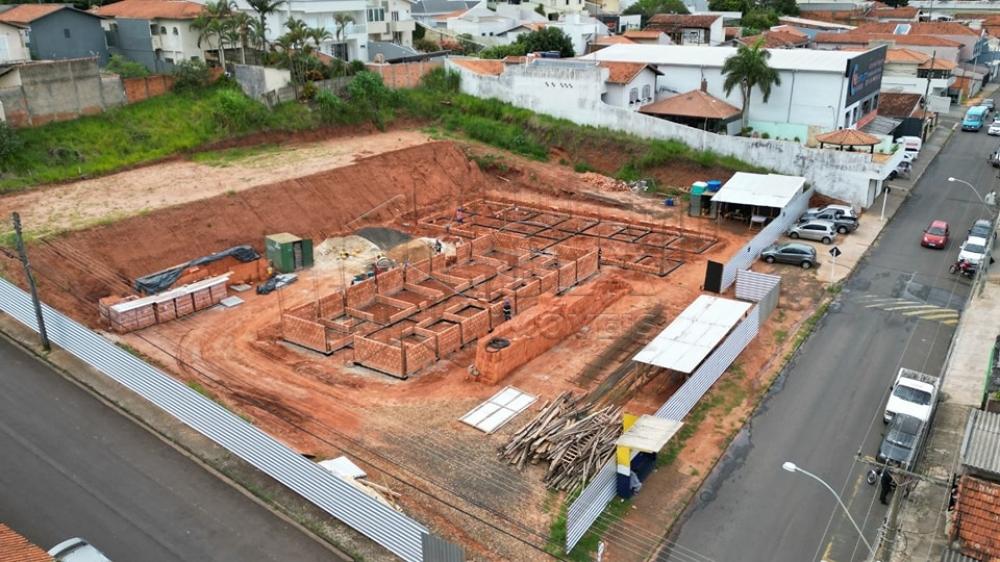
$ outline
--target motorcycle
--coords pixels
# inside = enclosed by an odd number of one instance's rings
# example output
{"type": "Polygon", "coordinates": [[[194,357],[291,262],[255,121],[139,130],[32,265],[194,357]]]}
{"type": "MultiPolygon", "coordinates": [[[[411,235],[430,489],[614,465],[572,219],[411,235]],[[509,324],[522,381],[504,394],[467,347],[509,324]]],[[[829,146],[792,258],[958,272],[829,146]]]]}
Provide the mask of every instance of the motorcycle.
{"type": "Polygon", "coordinates": [[[967,278],[973,278],[976,273],[976,266],[973,264],[965,260],[959,260],[948,268],[950,274],[960,273],[967,278]]]}

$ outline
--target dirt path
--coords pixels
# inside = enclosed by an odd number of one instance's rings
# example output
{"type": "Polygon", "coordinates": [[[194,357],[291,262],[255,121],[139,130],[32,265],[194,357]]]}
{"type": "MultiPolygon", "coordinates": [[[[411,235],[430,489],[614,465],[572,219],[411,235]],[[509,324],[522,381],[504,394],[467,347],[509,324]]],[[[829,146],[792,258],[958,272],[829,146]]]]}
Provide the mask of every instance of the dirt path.
{"type": "Polygon", "coordinates": [[[224,193],[230,193],[351,164],[358,159],[425,143],[431,139],[419,131],[394,131],[357,137],[337,138],[318,142],[280,146],[225,163],[206,164],[185,160],[157,164],[98,178],[53,186],[0,198],[0,216],[8,216],[13,211],[19,212],[26,230],[36,235],[79,229],[94,224],[115,220],[161,208],[203,199],[224,193]]]}

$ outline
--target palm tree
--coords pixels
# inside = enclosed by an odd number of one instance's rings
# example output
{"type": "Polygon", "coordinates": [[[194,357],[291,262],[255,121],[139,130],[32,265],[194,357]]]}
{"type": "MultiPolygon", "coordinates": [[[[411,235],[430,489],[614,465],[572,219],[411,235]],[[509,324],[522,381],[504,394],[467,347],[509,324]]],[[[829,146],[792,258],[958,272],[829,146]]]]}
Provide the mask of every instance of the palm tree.
{"type": "Polygon", "coordinates": [[[276,12],[279,7],[285,4],[286,0],[246,0],[251,8],[258,14],[259,20],[259,27],[255,28],[262,50],[266,50],[267,43],[266,38],[267,25],[266,20],[267,16],[276,12]]]}
{"type": "Polygon", "coordinates": [[[209,0],[204,7],[204,11],[193,20],[190,27],[199,33],[197,44],[200,47],[203,40],[208,41],[214,36],[218,42],[219,58],[221,66],[225,70],[225,55],[224,48],[225,38],[229,29],[234,6],[231,0],[209,0]]]}
{"type": "Polygon", "coordinates": [[[235,12],[230,18],[230,32],[226,37],[233,37],[232,42],[240,44],[241,64],[246,64],[246,49],[250,35],[253,33],[253,28],[256,22],[245,12],[235,12]]]}
{"type": "Polygon", "coordinates": [[[767,64],[771,53],[763,48],[764,41],[761,37],[752,46],[740,45],[737,52],[726,59],[722,68],[722,72],[725,77],[723,85],[726,96],[730,95],[733,89],[739,85],[742,97],[742,127],[746,130],[748,119],[748,109],[751,92],[754,87],[758,87],[766,104],[768,100],[773,86],[780,86],[781,82],[778,72],[767,64]]]}
{"type": "Polygon", "coordinates": [[[315,43],[317,50],[319,50],[322,42],[330,40],[332,35],[328,29],[320,27],[315,27],[307,29],[307,37],[315,43]]]}
{"type": "Polygon", "coordinates": [[[345,30],[347,25],[355,23],[354,17],[347,13],[337,13],[334,15],[334,19],[336,26],[336,38],[339,43],[342,39],[342,35],[345,30]]]}

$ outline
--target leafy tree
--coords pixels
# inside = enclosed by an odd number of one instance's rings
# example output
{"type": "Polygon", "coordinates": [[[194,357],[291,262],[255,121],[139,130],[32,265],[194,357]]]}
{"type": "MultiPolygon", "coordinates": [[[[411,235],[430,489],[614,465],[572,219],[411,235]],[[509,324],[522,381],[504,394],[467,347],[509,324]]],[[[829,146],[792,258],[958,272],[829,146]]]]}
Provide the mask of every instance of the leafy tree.
{"type": "Polygon", "coordinates": [[[384,84],[380,76],[372,72],[365,71],[357,73],[354,78],[347,86],[347,92],[352,104],[356,107],[382,131],[385,127],[384,113],[392,99],[393,93],[384,84]]]}
{"type": "Polygon", "coordinates": [[[426,32],[425,28],[421,24],[417,23],[413,32],[412,33],[412,39],[416,40],[425,38],[426,32]]]}
{"type": "Polygon", "coordinates": [[[336,40],[339,42],[343,40],[343,33],[345,32],[347,25],[355,23],[354,18],[349,14],[340,12],[342,13],[335,13],[334,20],[336,27],[336,40]]]}
{"type": "Polygon", "coordinates": [[[424,52],[433,52],[440,51],[441,49],[440,45],[434,41],[429,39],[423,38],[414,39],[413,44],[414,48],[419,51],[424,52]]]}
{"type": "Polygon", "coordinates": [[[624,10],[623,14],[628,15],[642,15],[642,25],[644,28],[648,21],[653,15],[661,13],[680,14],[689,14],[688,10],[681,0],[639,0],[624,10]]]}
{"type": "Polygon", "coordinates": [[[518,43],[524,44],[525,52],[530,53],[544,51],[558,51],[561,57],[566,58],[573,57],[575,53],[571,39],[559,28],[551,27],[547,27],[529,33],[520,37],[518,43]]]}
{"type": "Polygon", "coordinates": [[[135,78],[148,76],[150,72],[143,64],[130,60],[116,54],[112,55],[106,67],[106,71],[117,74],[122,78],[135,78]]]}
{"type": "Polygon", "coordinates": [[[778,24],[778,14],[772,9],[757,9],[744,14],[741,20],[742,27],[759,30],[764,30],[769,28],[778,24]]]}
{"type": "Polygon", "coordinates": [[[257,45],[264,51],[267,45],[266,37],[267,27],[267,16],[277,12],[278,8],[285,4],[286,0],[246,0],[251,8],[257,13],[258,17],[257,23],[254,27],[254,35],[258,42],[257,45]]]}
{"type": "Polygon", "coordinates": [[[548,17],[547,16],[544,8],[541,3],[537,4],[534,11],[540,15],[544,17],[548,17]]]}
{"type": "Polygon", "coordinates": [[[736,12],[743,12],[748,11],[749,5],[748,0],[709,0],[709,10],[713,11],[736,12]]]}
{"type": "Polygon", "coordinates": [[[764,39],[759,39],[751,45],[740,45],[736,53],[726,59],[722,68],[722,72],[725,77],[723,87],[727,97],[738,85],[742,98],[742,123],[744,130],[747,126],[749,101],[754,86],[759,89],[766,104],[768,100],[773,86],[780,85],[781,81],[778,72],[769,66],[768,61],[771,53],[763,48],[764,39]]]}
{"type": "Polygon", "coordinates": [[[484,49],[478,53],[480,58],[489,59],[501,59],[510,56],[524,56],[527,52],[525,44],[520,42],[516,42],[508,45],[498,45],[484,49]]]}
{"type": "Polygon", "coordinates": [[[471,55],[478,53],[483,47],[479,44],[475,42],[472,35],[468,33],[464,33],[457,36],[459,48],[458,49],[462,54],[471,55]]]}

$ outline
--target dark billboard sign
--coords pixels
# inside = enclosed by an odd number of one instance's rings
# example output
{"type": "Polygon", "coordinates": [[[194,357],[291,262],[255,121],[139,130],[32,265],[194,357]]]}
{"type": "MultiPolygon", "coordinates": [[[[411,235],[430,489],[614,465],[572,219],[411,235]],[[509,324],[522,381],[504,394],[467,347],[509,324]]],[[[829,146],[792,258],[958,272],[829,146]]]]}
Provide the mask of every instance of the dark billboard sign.
{"type": "Polygon", "coordinates": [[[848,61],[845,75],[848,79],[848,87],[845,107],[850,105],[880,90],[884,63],[887,50],[887,46],[883,46],[866,52],[848,61]]]}

